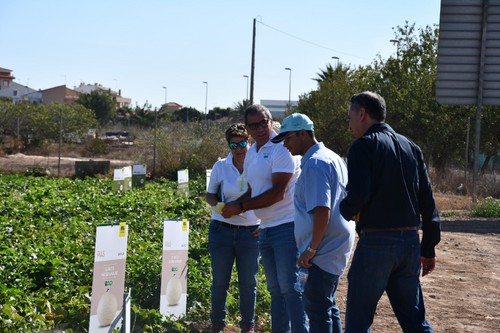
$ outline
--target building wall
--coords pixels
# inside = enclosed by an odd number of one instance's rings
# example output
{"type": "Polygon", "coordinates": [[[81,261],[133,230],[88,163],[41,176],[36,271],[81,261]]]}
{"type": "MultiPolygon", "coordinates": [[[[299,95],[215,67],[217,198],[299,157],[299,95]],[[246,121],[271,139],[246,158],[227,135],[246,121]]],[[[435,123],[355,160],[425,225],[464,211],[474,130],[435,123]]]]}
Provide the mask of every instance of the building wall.
{"type": "Polygon", "coordinates": [[[114,91],[109,88],[106,87],[96,83],[94,84],[86,84],[82,83],[77,87],[75,87],[75,91],[82,93],[89,94],[93,91],[98,89],[104,91],[108,92],[113,98],[116,103],[117,108],[121,107],[128,106],[132,103],[130,98],[122,97],[121,94],[121,89],[117,92],[114,91]]]}
{"type": "Polygon", "coordinates": [[[12,72],[13,71],[8,69],[0,67],[0,90],[8,88],[13,82],[13,80],[16,78],[11,75],[12,72]]]}
{"type": "Polygon", "coordinates": [[[11,98],[14,103],[21,102],[19,101],[41,102],[42,97],[40,92],[26,86],[19,84],[15,82],[10,82],[9,86],[2,89],[0,89],[0,97],[7,97],[11,98]]]}
{"type": "Polygon", "coordinates": [[[73,90],[68,88],[64,85],[44,90],[42,90],[42,94],[45,105],[54,102],[64,104],[73,104],[79,96],[79,93],[73,90]]]}
{"type": "MultiPolygon", "coordinates": [[[[259,104],[263,105],[268,108],[271,113],[273,117],[273,119],[283,119],[285,115],[289,108],[288,105],[288,100],[261,100],[259,104]]],[[[290,101],[290,107],[292,108],[298,106],[298,101],[290,101]]]]}

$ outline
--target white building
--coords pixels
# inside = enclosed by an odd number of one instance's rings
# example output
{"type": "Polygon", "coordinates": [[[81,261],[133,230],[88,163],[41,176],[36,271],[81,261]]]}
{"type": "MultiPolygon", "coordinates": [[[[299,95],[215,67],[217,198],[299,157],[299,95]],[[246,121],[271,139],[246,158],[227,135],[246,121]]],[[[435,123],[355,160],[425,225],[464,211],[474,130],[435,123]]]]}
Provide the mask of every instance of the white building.
{"type": "Polygon", "coordinates": [[[275,120],[278,119],[283,119],[285,115],[285,114],[288,110],[298,106],[298,101],[290,101],[290,108],[288,104],[289,104],[288,100],[262,100],[261,99],[260,104],[268,108],[271,113],[271,114],[275,120]]]}
{"type": "Polygon", "coordinates": [[[7,97],[11,99],[15,103],[22,101],[28,101],[32,103],[38,102],[42,102],[42,96],[41,92],[24,85],[14,82],[15,77],[12,76],[12,71],[8,69],[2,68],[0,66],[0,97],[7,97]]]}
{"type": "Polygon", "coordinates": [[[117,108],[118,107],[128,106],[132,103],[130,98],[122,97],[121,94],[121,90],[118,90],[118,92],[116,92],[98,83],[90,84],[81,83],[79,86],[74,88],[74,90],[80,93],[89,94],[93,91],[96,90],[101,90],[107,92],[112,96],[116,103],[117,108]]]}

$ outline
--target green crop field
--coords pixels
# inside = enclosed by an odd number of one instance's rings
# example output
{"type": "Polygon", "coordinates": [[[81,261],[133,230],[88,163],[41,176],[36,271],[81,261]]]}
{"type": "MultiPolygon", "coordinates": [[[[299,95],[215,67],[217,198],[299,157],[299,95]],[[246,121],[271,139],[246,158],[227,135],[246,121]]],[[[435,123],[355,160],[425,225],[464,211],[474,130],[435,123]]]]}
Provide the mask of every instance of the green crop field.
{"type": "MultiPolygon", "coordinates": [[[[180,332],[203,331],[209,318],[211,272],[207,240],[210,210],[203,199],[205,179],[190,181],[190,193],[189,197],[176,195],[176,182],[164,180],[148,181],[145,187],[123,192],[113,191],[111,179],[88,178],[82,181],[64,178],[31,177],[23,175],[1,175],[0,180],[0,317],[0,332],[36,332],[49,329],[59,329],[69,332],[88,332],[96,224],[126,222],[129,226],[129,233],[125,290],[132,289],[132,313],[131,324],[133,332],[180,332]],[[159,312],[163,220],[185,218],[190,221],[187,315],[179,320],[164,318],[159,312]]],[[[265,280],[261,269],[259,276],[257,314],[259,326],[264,329],[268,322],[269,296],[265,288],[265,280]]],[[[229,323],[238,324],[238,298],[235,277],[228,296],[229,323]]]]}

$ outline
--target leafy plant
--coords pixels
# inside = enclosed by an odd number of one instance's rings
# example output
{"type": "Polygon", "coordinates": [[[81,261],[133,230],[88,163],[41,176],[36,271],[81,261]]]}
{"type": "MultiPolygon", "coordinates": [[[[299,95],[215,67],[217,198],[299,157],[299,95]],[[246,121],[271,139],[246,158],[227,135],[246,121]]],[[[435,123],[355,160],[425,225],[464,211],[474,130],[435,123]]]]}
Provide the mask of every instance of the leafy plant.
{"type": "MultiPolygon", "coordinates": [[[[113,192],[111,179],[88,178],[84,180],[76,179],[36,177],[20,175],[0,175],[0,255],[0,332],[29,332],[50,329],[63,329],[67,332],[87,332],[89,323],[96,224],[126,222],[129,226],[126,289],[132,289],[132,309],[131,324],[134,332],[181,332],[202,331],[209,322],[211,271],[208,249],[208,229],[210,214],[208,206],[201,198],[206,185],[204,177],[190,181],[190,196],[177,196],[177,183],[162,178],[146,183],[145,187],[125,192],[113,192]],[[159,304],[162,245],[162,224],[164,219],[187,218],[190,222],[190,234],[187,315],[177,320],[166,318],[158,312],[159,304]]],[[[262,269],[259,273],[257,308],[258,325],[265,331],[269,330],[270,297],[265,285],[262,269]]],[[[228,300],[228,308],[232,316],[228,317],[228,323],[238,325],[238,290],[235,280],[231,285],[228,300]]]]}
{"type": "Polygon", "coordinates": [[[496,199],[492,197],[486,197],[478,203],[478,204],[473,210],[472,215],[478,217],[485,217],[492,218],[490,217],[499,218],[500,216],[500,200],[496,199]]]}

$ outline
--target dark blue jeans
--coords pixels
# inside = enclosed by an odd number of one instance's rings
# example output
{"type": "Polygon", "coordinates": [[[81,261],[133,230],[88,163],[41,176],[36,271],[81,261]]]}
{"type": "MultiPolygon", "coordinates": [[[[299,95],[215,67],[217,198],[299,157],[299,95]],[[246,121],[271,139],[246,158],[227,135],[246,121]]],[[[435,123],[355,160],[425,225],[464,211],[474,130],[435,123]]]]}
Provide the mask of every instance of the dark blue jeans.
{"type": "Polygon", "coordinates": [[[212,275],[211,300],[211,312],[210,317],[212,322],[217,323],[224,323],[227,312],[226,302],[234,261],[237,267],[241,318],[240,326],[254,325],[254,321],[256,297],[256,280],[258,269],[258,259],[259,255],[258,244],[258,238],[253,236],[252,233],[259,226],[242,228],[230,228],[223,226],[218,221],[212,221],[209,230],[209,248],[211,257],[212,275]]]}
{"type": "Polygon", "coordinates": [[[303,333],[308,331],[307,317],[305,312],[301,294],[294,290],[294,286],[297,271],[296,262],[298,255],[298,251],[295,240],[294,231],[294,223],[292,222],[268,228],[261,229],[259,239],[259,247],[266,277],[267,287],[271,295],[271,307],[272,329],[272,333],[281,333],[290,332],[290,326],[292,333],[303,333]]]}
{"type": "Polygon", "coordinates": [[[342,333],[342,324],[340,316],[340,311],[336,302],[336,293],[339,280],[339,276],[324,271],[314,264],[309,270],[309,276],[304,290],[303,297],[304,306],[309,319],[310,333],[342,333]]]}
{"type": "Polygon", "coordinates": [[[348,275],[348,286],[345,333],[361,333],[370,332],[370,328],[378,302],[384,291],[386,292],[399,323],[404,332],[434,332],[431,326],[425,319],[425,310],[421,286],[419,281],[420,267],[420,246],[417,231],[392,231],[388,232],[361,232],[348,275]]]}

